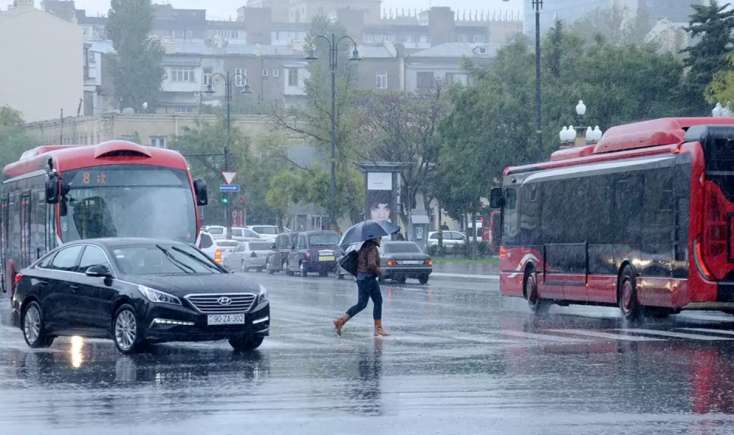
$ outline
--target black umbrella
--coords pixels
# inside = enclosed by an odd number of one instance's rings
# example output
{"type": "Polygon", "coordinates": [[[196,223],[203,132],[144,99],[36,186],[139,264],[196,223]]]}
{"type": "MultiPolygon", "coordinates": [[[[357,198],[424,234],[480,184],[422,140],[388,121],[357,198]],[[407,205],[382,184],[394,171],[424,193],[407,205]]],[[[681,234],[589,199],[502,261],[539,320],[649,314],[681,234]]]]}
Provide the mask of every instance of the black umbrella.
{"type": "Polygon", "coordinates": [[[356,224],[347,229],[343,235],[338,245],[344,249],[345,249],[350,245],[381,237],[398,233],[400,231],[400,227],[388,221],[383,221],[367,220],[356,224]]]}

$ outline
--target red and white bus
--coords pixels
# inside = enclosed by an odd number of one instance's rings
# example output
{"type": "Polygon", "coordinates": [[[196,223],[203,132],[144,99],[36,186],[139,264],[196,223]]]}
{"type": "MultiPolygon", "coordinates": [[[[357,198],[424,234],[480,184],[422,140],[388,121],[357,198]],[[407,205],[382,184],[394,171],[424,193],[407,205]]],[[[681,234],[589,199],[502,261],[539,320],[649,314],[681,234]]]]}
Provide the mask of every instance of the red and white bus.
{"type": "Polygon", "coordinates": [[[195,243],[201,223],[197,205],[205,205],[207,201],[206,184],[200,180],[193,181],[185,158],[176,151],[143,146],[125,141],[110,141],[93,146],[63,145],[42,146],[25,152],[20,160],[4,167],[5,180],[0,191],[0,254],[3,291],[13,290],[16,272],[59,244],[80,239],[104,237],[150,237],[172,239],[195,243]]]}
{"type": "Polygon", "coordinates": [[[625,318],[634,319],[647,312],[656,315],[665,315],[685,309],[709,309],[734,311],[734,118],[668,118],[619,126],[609,129],[598,144],[575,147],[557,151],[548,162],[508,168],[504,171],[503,187],[492,191],[491,204],[502,212],[502,236],[500,252],[500,288],[503,295],[525,297],[533,311],[542,311],[551,303],[566,304],[572,303],[619,306],[625,318]]]}

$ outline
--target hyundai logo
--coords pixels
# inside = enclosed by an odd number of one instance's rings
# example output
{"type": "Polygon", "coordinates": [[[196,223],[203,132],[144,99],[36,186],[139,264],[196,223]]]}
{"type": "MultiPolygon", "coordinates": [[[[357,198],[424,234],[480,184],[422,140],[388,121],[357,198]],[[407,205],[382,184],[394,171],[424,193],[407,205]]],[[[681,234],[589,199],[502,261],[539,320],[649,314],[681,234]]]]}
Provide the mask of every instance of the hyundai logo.
{"type": "Polygon", "coordinates": [[[233,300],[229,297],[223,296],[217,299],[217,303],[224,306],[231,305],[232,301],[233,300]]]}

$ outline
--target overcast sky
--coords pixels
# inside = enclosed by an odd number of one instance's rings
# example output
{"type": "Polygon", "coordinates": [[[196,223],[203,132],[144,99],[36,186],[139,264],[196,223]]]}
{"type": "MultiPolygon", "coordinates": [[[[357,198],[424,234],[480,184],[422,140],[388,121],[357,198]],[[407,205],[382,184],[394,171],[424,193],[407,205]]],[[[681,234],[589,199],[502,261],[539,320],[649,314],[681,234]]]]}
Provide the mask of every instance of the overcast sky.
{"type": "MultiPolygon", "coordinates": [[[[403,0],[382,0],[383,9],[425,9],[431,6],[451,6],[456,10],[473,9],[486,10],[501,9],[520,10],[524,0],[403,0]]],[[[245,4],[247,0],[154,0],[155,3],[169,3],[178,8],[208,8],[208,18],[226,19],[236,17],[236,9],[245,4]]],[[[88,15],[105,14],[109,7],[109,0],[75,0],[76,7],[80,9],[86,9],[88,15]]],[[[0,0],[0,9],[6,9],[8,5],[12,4],[14,0],[0,0]]],[[[36,4],[40,4],[41,0],[36,0],[36,4]]]]}

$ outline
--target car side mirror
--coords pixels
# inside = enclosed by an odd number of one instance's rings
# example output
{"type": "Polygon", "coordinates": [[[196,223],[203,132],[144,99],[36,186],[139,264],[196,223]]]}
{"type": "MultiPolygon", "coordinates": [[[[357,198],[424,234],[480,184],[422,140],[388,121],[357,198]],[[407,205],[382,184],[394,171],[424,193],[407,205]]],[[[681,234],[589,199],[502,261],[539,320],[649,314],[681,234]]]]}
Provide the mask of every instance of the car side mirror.
{"type": "Polygon", "coordinates": [[[200,206],[204,206],[208,205],[208,193],[207,186],[206,182],[202,179],[195,179],[194,182],[194,188],[196,197],[197,205],[200,206]]]}
{"type": "Polygon", "coordinates": [[[111,277],[112,273],[106,265],[99,264],[101,265],[93,265],[86,269],[86,275],[92,277],[111,277]]]}
{"type": "Polygon", "coordinates": [[[504,193],[502,188],[493,188],[490,192],[490,207],[496,209],[502,208],[505,204],[505,200],[504,193]]]}

